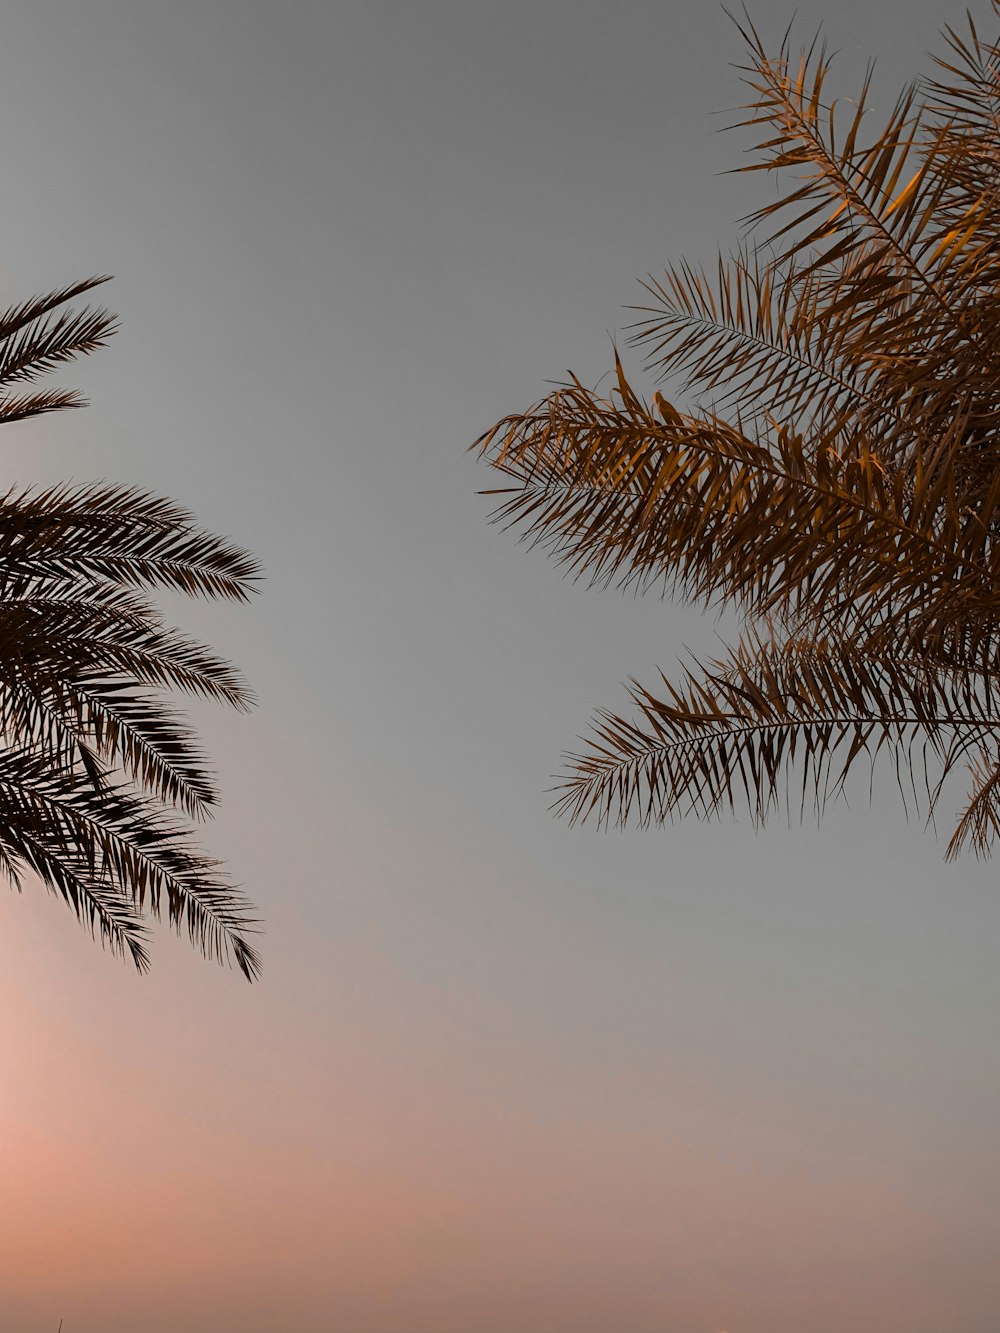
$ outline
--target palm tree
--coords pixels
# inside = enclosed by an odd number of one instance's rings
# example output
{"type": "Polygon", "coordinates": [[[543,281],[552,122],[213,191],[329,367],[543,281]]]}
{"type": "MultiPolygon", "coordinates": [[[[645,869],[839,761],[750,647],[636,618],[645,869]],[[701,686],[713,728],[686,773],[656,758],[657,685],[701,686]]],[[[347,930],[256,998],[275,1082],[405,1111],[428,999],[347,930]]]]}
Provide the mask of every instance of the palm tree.
{"type": "MultiPolygon", "coordinates": [[[[259,957],[244,937],[255,927],[252,910],[218,865],[191,845],[189,826],[170,811],[197,818],[207,815],[218,797],[212,775],[191,728],[163,700],[163,690],[174,688],[246,710],[253,696],[231,664],[166,624],[148,592],[159,587],[197,596],[246,601],[259,571],[249,554],[199,529],[190,515],[171,502],[133,489],[105,484],[12,489],[0,497],[0,868],[17,888],[26,869],[34,872],[108,947],[131,958],[140,972],[148,968],[144,908],[182,929],[206,956],[232,960],[251,981],[259,970],[259,957]]],[[[107,280],[98,276],[13,307],[0,316],[0,423],[84,405],[75,391],[32,388],[36,380],[59,365],[102,346],[115,330],[115,317],[103,308],[74,309],[68,303],[107,280]]]]}
{"type": "Polygon", "coordinates": [[[569,755],[554,808],[571,819],[655,825],[687,811],[706,817],[745,801],[758,822],[777,807],[821,810],[858,764],[888,759],[904,798],[932,816],[949,774],[963,763],[971,772],[971,791],[947,849],[950,857],[967,844],[985,855],[1000,824],[1000,44],[946,27],[934,74],[905,88],[877,133],[868,129],[871,67],[848,113],[828,96],[829,54],[819,40],[793,60],[788,35],[770,57],[748,16],[737,24],[750,52],[742,74],[753,95],[736,122],[756,135],[755,160],[741,170],[774,172],[779,194],[747,219],[740,246],[707,272],[685,261],[646,281],[630,339],[671,394],[646,400],[628,379],[616,350],[612,392],[601,395],[572,376],[537,405],[500,421],[472,447],[506,479],[494,516],[590,583],[662,591],[737,611],[741,640],[722,655],[646,686],[632,680],[625,712],[599,712],[582,752],[569,755]]]}

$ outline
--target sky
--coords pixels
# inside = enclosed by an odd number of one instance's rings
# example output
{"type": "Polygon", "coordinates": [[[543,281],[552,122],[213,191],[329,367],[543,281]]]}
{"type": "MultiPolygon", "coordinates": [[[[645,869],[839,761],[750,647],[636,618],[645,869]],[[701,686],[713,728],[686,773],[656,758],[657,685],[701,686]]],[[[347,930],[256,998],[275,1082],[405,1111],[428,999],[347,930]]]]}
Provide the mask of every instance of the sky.
{"type": "MultiPolygon", "coordinates": [[[[146,978],[102,950],[39,884],[0,898],[0,1328],[13,1333],[242,1333],[817,1333],[996,1333],[1000,1189],[996,867],[944,860],[944,844],[886,794],[830,810],[824,823],[754,831],[746,819],[645,833],[568,829],[547,813],[550,779],[597,707],[621,704],[623,680],[670,668],[685,647],[711,651],[723,626],[694,609],[584,588],[486,522],[488,477],[465,450],[502,414],[525,407],[570,369],[591,383],[604,373],[642,277],[681,257],[710,262],[767,185],[729,174],[746,146],[717,113],[740,103],[741,40],[720,7],[700,0],[463,0],[171,0],[6,0],[0,32],[0,172],[6,181],[0,283],[3,304],[104,271],[122,330],[105,351],[58,377],[91,397],[89,409],[4,429],[2,462],[9,484],[107,478],[168,494],[259,556],[268,580],[250,609],[170,602],[169,612],[241,664],[261,699],[250,718],[192,709],[216,762],[225,801],[202,843],[225,860],[265,918],[263,978],[252,987],[159,928],[146,978]]],[[[823,16],[850,94],[867,56],[879,57],[876,107],[886,110],[958,8],[927,0],[799,0],[797,30],[805,42],[823,16]]],[[[793,6],[760,0],[751,12],[773,46],[793,6]]]]}

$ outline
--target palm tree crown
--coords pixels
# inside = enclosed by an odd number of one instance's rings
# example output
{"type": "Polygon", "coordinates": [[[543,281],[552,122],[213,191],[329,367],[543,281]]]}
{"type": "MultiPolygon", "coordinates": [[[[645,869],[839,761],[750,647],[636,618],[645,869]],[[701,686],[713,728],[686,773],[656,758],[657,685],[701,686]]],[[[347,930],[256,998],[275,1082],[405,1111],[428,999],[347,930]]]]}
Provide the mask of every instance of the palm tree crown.
{"type": "Polygon", "coordinates": [[[645,399],[628,379],[616,352],[614,389],[603,397],[574,378],[528,410],[502,419],[472,446],[507,480],[495,517],[595,584],[661,589],[738,611],[743,635],[731,652],[648,687],[632,681],[628,714],[601,712],[583,752],[569,756],[555,808],[574,820],[658,823],[686,811],[708,816],[745,799],[758,821],[779,805],[821,809],[857,763],[890,756],[902,795],[932,815],[947,776],[962,763],[971,771],[971,791],[948,848],[987,852],[1000,820],[1000,47],[981,39],[970,17],[967,30],[946,29],[934,76],[907,86],[878,132],[869,130],[870,70],[847,114],[828,94],[829,54],[818,41],[793,60],[787,33],[776,55],[769,55],[749,18],[738,24],[750,54],[742,74],[753,95],[738,122],[757,136],[756,160],[741,170],[774,172],[781,194],[748,218],[742,245],[708,272],[684,261],[647,283],[630,340],[673,396],[645,399]]]}
{"type": "MultiPolygon", "coordinates": [[[[25,868],[33,871],[108,945],[147,969],[145,909],[187,931],[204,954],[234,961],[249,980],[259,972],[259,958],[245,937],[255,924],[250,906],[214,862],[191,845],[189,828],[170,809],[195,818],[208,814],[217,797],[212,773],[189,726],[163,701],[163,690],[174,688],[246,710],[253,697],[235,669],[209,649],[167,625],[148,593],[160,587],[192,595],[246,601],[259,572],[249,554],[199,529],[190,515],[171,502],[123,486],[100,485],[12,489],[0,497],[0,868],[18,888],[25,868]]],[[[75,310],[67,304],[107,279],[92,278],[0,313],[0,423],[84,404],[75,391],[33,389],[36,379],[63,363],[102,346],[115,330],[115,317],[103,309],[75,310]]]]}

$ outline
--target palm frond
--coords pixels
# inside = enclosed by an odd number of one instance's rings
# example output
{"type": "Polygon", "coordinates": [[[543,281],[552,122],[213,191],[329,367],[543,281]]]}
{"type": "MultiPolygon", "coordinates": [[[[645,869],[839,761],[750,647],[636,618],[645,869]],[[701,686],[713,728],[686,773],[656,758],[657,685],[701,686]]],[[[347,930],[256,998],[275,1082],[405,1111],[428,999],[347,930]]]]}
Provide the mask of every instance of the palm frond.
{"type": "Polygon", "coordinates": [[[969,768],[974,781],[971,798],[949,841],[946,854],[947,860],[955,859],[965,847],[970,845],[979,857],[989,856],[995,837],[1000,831],[1000,759],[995,744],[983,746],[970,757],[969,768]]]}
{"type": "Polygon", "coordinates": [[[983,197],[993,197],[1000,182],[1000,49],[995,42],[982,42],[971,15],[966,14],[968,32],[963,35],[948,24],[943,31],[947,54],[931,56],[941,75],[937,78],[925,77],[921,83],[930,118],[939,129],[949,150],[945,158],[950,168],[952,190],[944,205],[960,218],[983,197]]]}
{"type": "Polygon", "coordinates": [[[632,681],[630,696],[636,716],[600,713],[586,751],[572,756],[556,809],[574,821],[595,817],[599,822],[659,824],[681,812],[710,817],[744,799],[756,821],[762,821],[782,802],[788,812],[803,814],[809,801],[819,814],[830,796],[842,792],[850,770],[862,756],[873,762],[882,753],[892,758],[903,801],[915,801],[931,814],[945,779],[963,756],[979,751],[1000,719],[998,682],[967,673],[931,674],[921,661],[908,661],[853,643],[803,639],[786,641],[750,636],[731,657],[686,669],[676,686],[664,676],[657,694],[632,681]]]}
{"type": "MultiPolygon", "coordinates": [[[[178,689],[247,712],[255,698],[235,667],[207,646],[164,624],[158,612],[141,610],[142,602],[120,597],[112,585],[104,599],[100,585],[87,588],[87,599],[70,595],[37,597],[29,594],[0,600],[0,652],[5,647],[21,677],[32,673],[49,682],[57,677],[66,678],[73,673],[125,673],[142,684],[178,689]]],[[[0,679],[5,665],[0,661],[0,679]]]]}
{"type": "Polygon", "coordinates": [[[66,310],[66,303],[109,280],[105,275],[85,280],[9,308],[0,315],[0,424],[16,422],[51,412],[85,406],[87,400],[75,390],[54,389],[12,394],[7,386],[35,381],[63,364],[104,346],[117,329],[116,316],[106,309],[86,307],[78,311],[66,310]]]}
{"type": "Polygon", "coordinates": [[[65,769],[83,769],[99,787],[94,762],[121,768],[143,790],[197,818],[204,818],[219,799],[214,779],[194,731],[156,695],[133,688],[127,678],[77,676],[45,682],[19,680],[0,686],[2,732],[21,745],[29,745],[65,769]]]}
{"type": "Polygon", "coordinates": [[[111,280],[109,275],[100,275],[85,279],[10,307],[0,314],[0,342],[10,339],[26,328],[72,300],[111,280]]]}
{"type": "Polygon", "coordinates": [[[35,813],[26,821],[15,803],[3,800],[0,792],[0,816],[4,821],[0,837],[0,869],[15,886],[20,887],[19,867],[23,866],[32,871],[52,893],[61,898],[71,907],[80,922],[117,955],[130,958],[139,973],[149,971],[150,960],[146,944],[148,932],[140,917],[120,893],[94,877],[87,863],[67,852],[61,832],[51,829],[35,813]]]}
{"type": "Polygon", "coordinates": [[[116,330],[116,317],[107,310],[86,308],[79,312],[62,311],[56,316],[30,322],[17,332],[0,341],[0,385],[33,381],[81,355],[85,355],[103,346],[116,330]]]}
{"type": "MultiPolygon", "coordinates": [[[[169,816],[171,805],[196,818],[206,815],[217,798],[214,778],[193,730],[161,697],[164,690],[178,689],[243,710],[253,705],[253,694],[230,662],[167,624],[148,593],[160,589],[246,602],[260,575],[258,564],[245,550],[200,528],[185,508],[134,488],[101,484],[11,489],[0,498],[0,870],[17,886],[28,868],[68,903],[84,924],[142,971],[149,965],[143,911],[165,917],[208,956],[232,960],[251,981],[259,972],[259,958],[245,937],[256,927],[250,906],[215,863],[192,846],[189,829],[169,816]]],[[[0,315],[0,424],[82,405],[83,397],[70,390],[24,388],[63,365],[102,346],[116,330],[115,316],[102,308],[68,309],[67,304],[107,279],[93,278],[13,307],[0,315]]]]}
{"type": "Polygon", "coordinates": [[[981,291],[984,270],[995,274],[1000,222],[987,197],[956,191],[956,183],[968,174],[969,142],[955,137],[918,99],[920,85],[915,82],[904,89],[881,131],[860,143],[871,81],[870,69],[845,132],[838,133],[836,102],[827,102],[825,88],[831,61],[824,48],[814,44],[793,70],[786,45],[776,59],[768,56],[754,27],[739,25],[752,54],[745,80],[756,94],[738,125],[767,125],[769,134],[756,147],[763,159],[739,170],[792,170],[796,185],[745,219],[753,230],[783,214],[786,220],[768,235],[768,246],[781,242],[781,263],[808,252],[810,272],[831,272],[842,291],[840,301],[825,313],[836,313],[838,322],[867,336],[874,316],[883,355],[927,379],[960,362],[969,367],[992,350],[991,331],[978,327],[968,308],[969,295],[981,291]],[[965,199],[956,215],[958,197],[965,199]]]}
{"type": "Polygon", "coordinates": [[[0,731],[20,745],[35,745],[71,767],[85,762],[83,747],[90,747],[107,762],[120,763],[141,786],[198,817],[216,800],[214,785],[192,731],[147,686],[182,689],[245,710],[254,702],[251,693],[232,666],[203,645],[161,625],[155,612],[136,596],[111,587],[103,598],[87,600],[28,597],[0,599],[0,731]]]}
{"type": "Polygon", "coordinates": [[[727,259],[720,255],[715,276],[684,262],[666,271],[662,280],[651,278],[642,284],[654,304],[629,308],[648,316],[632,325],[630,344],[648,349],[647,369],[655,370],[659,383],[678,378],[683,390],[697,392],[699,402],[721,389],[721,397],[711,399],[711,408],[718,413],[734,406],[743,413],[795,416],[808,411],[813,404],[849,401],[854,409],[859,402],[870,406],[888,428],[903,424],[892,403],[870,392],[871,369],[857,363],[840,323],[815,320],[822,292],[816,274],[801,275],[792,264],[779,271],[773,263],[762,264],[760,251],[743,251],[727,259]]]}
{"type": "Polygon", "coordinates": [[[86,406],[87,402],[86,398],[76,391],[55,389],[17,395],[0,395],[0,424],[8,424],[32,418],[43,414],[86,406]]]}
{"type": "Polygon", "coordinates": [[[764,127],[764,137],[754,146],[757,160],[739,171],[792,171],[797,184],[744,220],[754,228],[782,213],[786,217],[777,231],[770,232],[766,243],[772,246],[784,238],[780,256],[787,261],[806,251],[816,272],[843,265],[849,256],[859,262],[859,277],[877,272],[911,283],[922,294],[948,307],[946,298],[934,289],[931,275],[914,262],[909,230],[921,216],[919,171],[906,179],[907,167],[913,167],[922,124],[915,82],[902,91],[886,123],[874,138],[863,137],[863,123],[868,107],[873,70],[870,66],[845,129],[837,121],[837,102],[829,100],[826,87],[833,56],[816,40],[794,66],[786,39],[777,57],[769,56],[753,23],[738,23],[752,62],[743,68],[744,82],[756,95],[734,127],[764,127]]]}
{"type": "Polygon", "coordinates": [[[520,525],[526,538],[593,582],[647,588],[661,583],[691,598],[734,600],[747,615],[783,609],[796,616],[849,603],[870,615],[918,625],[948,615],[994,615],[1000,602],[1000,549],[988,540],[990,517],[1000,502],[1000,485],[993,488],[976,517],[962,514],[944,469],[922,468],[913,486],[899,471],[888,468],[866,437],[851,438],[838,420],[828,439],[804,439],[781,427],[760,441],[719,417],[688,417],[657,395],[658,418],[629,385],[618,363],[618,394],[602,400],[575,380],[522,415],[505,418],[471,446],[517,485],[486,492],[506,496],[493,516],[497,522],[520,525]]]}
{"type": "Polygon", "coordinates": [[[260,576],[259,565],[247,552],[224,539],[201,530],[186,509],[133,488],[103,484],[83,487],[27,488],[0,496],[0,582],[19,578],[108,580],[127,587],[172,589],[194,596],[246,601],[260,576]]]}
{"type": "MultiPolygon", "coordinates": [[[[210,958],[232,959],[250,981],[259,971],[259,958],[245,937],[255,929],[256,921],[242,894],[220,874],[217,863],[192,848],[186,831],[166,818],[159,804],[109,780],[97,792],[91,783],[70,772],[54,770],[50,762],[30,751],[9,751],[0,756],[0,837],[9,853],[24,860],[81,915],[91,913],[92,887],[97,886],[105,904],[114,899],[134,914],[148,908],[157,919],[164,915],[179,930],[186,924],[191,940],[210,958]]],[[[103,918],[95,907],[100,928],[105,929],[103,918]]]]}
{"type": "Polygon", "coordinates": [[[658,391],[649,405],[629,382],[615,353],[616,387],[603,397],[573,377],[539,403],[502,419],[471,447],[510,484],[488,490],[501,499],[493,517],[591,583],[663,591],[735,607],[744,624],[737,651],[653,692],[632,682],[633,716],[601,713],[587,751],[575,757],[555,808],[572,818],[657,823],[683,810],[712,815],[741,795],[759,820],[792,790],[820,810],[861,757],[891,756],[902,793],[931,814],[958,760],[970,763],[974,787],[948,850],[987,850],[1000,821],[1000,753],[996,748],[1000,670],[1000,169],[1000,44],[948,28],[936,78],[906,85],[882,124],[871,125],[872,66],[847,112],[830,91],[831,54],[818,39],[795,61],[787,35],[770,56],[749,16],[737,23],[750,53],[742,74],[753,95],[735,123],[756,133],[755,160],[740,170],[775,173],[777,198],[745,218],[746,239],[712,274],[685,261],[648,280],[630,340],[647,353],[647,369],[695,400],[684,409],[658,391]]]}

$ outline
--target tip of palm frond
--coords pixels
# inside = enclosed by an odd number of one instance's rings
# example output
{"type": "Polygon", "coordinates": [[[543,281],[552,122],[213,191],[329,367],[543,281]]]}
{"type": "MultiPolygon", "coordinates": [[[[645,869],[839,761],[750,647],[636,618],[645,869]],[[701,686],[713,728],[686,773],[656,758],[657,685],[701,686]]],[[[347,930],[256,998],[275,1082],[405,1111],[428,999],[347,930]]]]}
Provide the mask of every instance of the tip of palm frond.
{"type": "Polygon", "coordinates": [[[18,395],[0,395],[0,424],[9,424],[52,412],[85,407],[89,405],[89,400],[81,393],[75,390],[58,390],[58,389],[18,395]]]}
{"type": "Polygon", "coordinates": [[[259,979],[262,973],[262,960],[260,954],[240,937],[236,937],[232,943],[232,951],[236,965],[247,981],[251,983],[259,979]]]}

